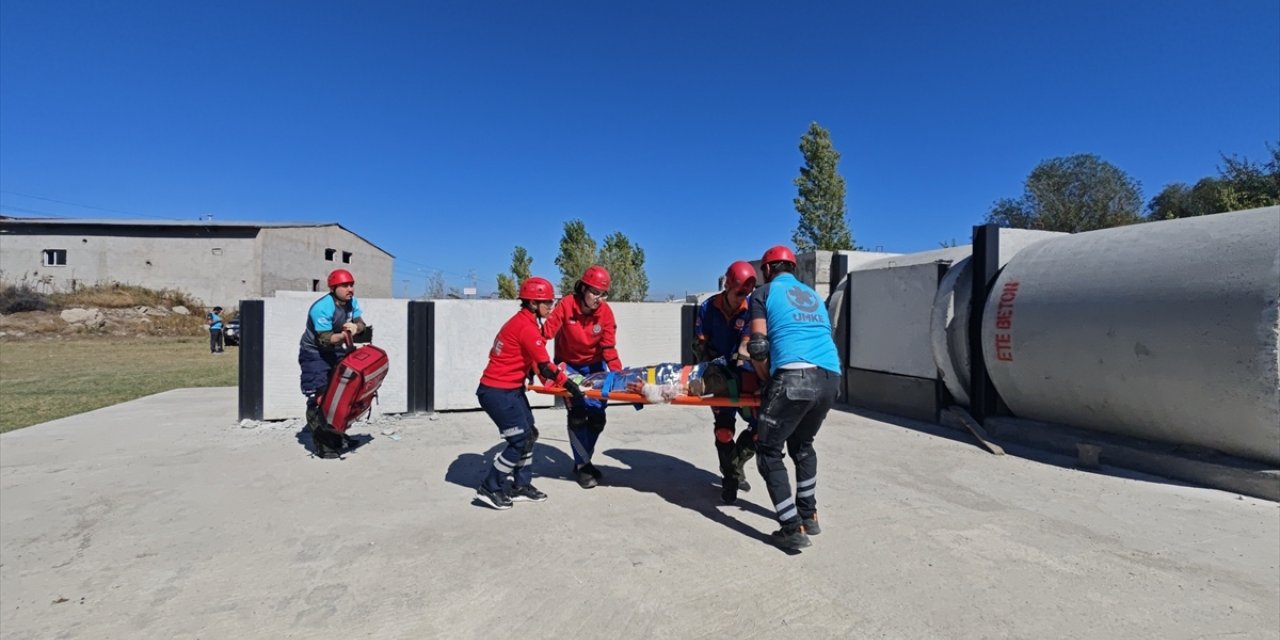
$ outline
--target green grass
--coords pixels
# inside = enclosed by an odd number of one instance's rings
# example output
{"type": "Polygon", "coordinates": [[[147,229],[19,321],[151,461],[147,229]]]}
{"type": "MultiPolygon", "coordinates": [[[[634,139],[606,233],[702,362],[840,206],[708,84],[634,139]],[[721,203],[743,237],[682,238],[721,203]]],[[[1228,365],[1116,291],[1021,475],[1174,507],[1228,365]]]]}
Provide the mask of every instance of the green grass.
{"type": "Polygon", "coordinates": [[[183,338],[153,337],[121,339],[99,337],[19,341],[7,340],[0,342],[0,433],[111,405],[175,388],[236,386],[238,381],[238,350],[230,347],[223,356],[209,354],[207,338],[183,338]]]}

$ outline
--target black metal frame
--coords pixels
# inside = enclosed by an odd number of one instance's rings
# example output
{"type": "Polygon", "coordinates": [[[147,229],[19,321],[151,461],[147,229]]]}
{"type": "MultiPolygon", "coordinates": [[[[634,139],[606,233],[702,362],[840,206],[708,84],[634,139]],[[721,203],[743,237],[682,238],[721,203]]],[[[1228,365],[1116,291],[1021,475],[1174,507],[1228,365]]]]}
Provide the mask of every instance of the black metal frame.
{"type": "Polygon", "coordinates": [[[240,321],[240,343],[238,349],[238,372],[239,384],[238,389],[239,419],[261,420],[264,412],[264,382],[263,378],[264,350],[264,302],[260,300],[240,300],[238,317],[240,321]]]}
{"type": "Polygon", "coordinates": [[[696,358],[693,351],[694,333],[695,323],[698,305],[690,304],[683,304],[681,310],[681,325],[680,330],[681,342],[681,365],[687,365],[696,364],[696,358]]]}
{"type": "Polygon", "coordinates": [[[435,372],[433,346],[435,335],[435,307],[433,301],[409,301],[408,306],[408,328],[407,343],[408,355],[407,370],[408,412],[434,412],[434,388],[435,372]]]}
{"type": "Polygon", "coordinates": [[[997,415],[998,403],[998,394],[991,381],[986,368],[982,345],[983,316],[991,285],[999,272],[999,227],[995,224],[973,226],[973,250],[971,259],[972,291],[969,321],[970,381],[970,413],[978,423],[983,423],[989,417],[997,415]]]}

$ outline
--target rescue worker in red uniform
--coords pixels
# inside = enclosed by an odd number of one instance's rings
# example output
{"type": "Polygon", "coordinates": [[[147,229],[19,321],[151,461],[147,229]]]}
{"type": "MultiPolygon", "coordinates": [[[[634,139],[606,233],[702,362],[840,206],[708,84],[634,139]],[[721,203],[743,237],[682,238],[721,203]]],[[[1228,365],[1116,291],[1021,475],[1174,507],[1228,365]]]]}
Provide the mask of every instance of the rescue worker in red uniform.
{"type": "MultiPolygon", "coordinates": [[[[555,342],[555,362],[563,364],[569,373],[583,376],[606,371],[620,371],[622,367],[616,348],[616,323],[613,313],[606,300],[611,282],[609,271],[598,265],[592,265],[575,285],[573,294],[561,298],[544,325],[544,335],[555,342]]],[[[569,402],[567,414],[568,432],[574,459],[573,474],[582,489],[597,487],[602,474],[591,462],[597,441],[606,424],[606,400],[586,399],[569,402]]]]}
{"type": "MultiPolygon", "coordinates": [[[[735,261],[726,271],[723,291],[708,298],[700,304],[695,320],[693,349],[699,363],[723,357],[730,370],[726,372],[736,387],[736,393],[759,390],[759,381],[746,351],[746,345],[750,335],[747,300],[757,285],[755,269],[749,262],[735,261]]],[[[715,445],[723,478],[721,496],[725,503],[732,504],[736,501],[738,492],[751,490],[744,472],[744,466],[755,454],[755,431],[757,412],[754,408],[713,407],[715,445]],[[737,415],[741,411],[747,428],[734,440],[737,415]]]]}
{"type": "Polygon", "coordinates": [[[548,497],[532,485],[532,462],[534,445],[539,435],[526,394],[525,381],[535,371],[547,385],[562,386],[573,395],[575,403],[580,403],[583,397],[578,386],[550,362],[540,324],[551,312],[555,297],[553,285],[544,278],[530,277],[522,283],[519,292],[521,308],[499,331],[489,352],[489,362],[483,374],[476,392],[480,405],[494,422],[507,445],[495,458],[490,469],[476,493],[476,500],[495,509],[509,509],[514,501],[543,502],[548,497]],[[512,486],[504,487],[508,475],[514,478],[512,486]]]}

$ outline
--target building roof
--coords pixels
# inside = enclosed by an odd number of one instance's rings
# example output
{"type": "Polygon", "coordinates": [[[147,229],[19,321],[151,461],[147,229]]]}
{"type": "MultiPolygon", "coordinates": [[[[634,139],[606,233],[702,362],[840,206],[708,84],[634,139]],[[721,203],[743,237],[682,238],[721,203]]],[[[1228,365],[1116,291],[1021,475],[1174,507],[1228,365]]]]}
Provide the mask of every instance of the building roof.
{"type": "MultiPolygon", "coordinates": [[[[45,226],[81,226],[126,227],[193,228],[207,227],[230,228],[251,228],[255,229],[270,228],[318,227],[336,226],[359,238],[390,257],[394,256],[374,243],[336,222],[266,222],[244,221],[182,220],[124,219],[89,218],[23,218],[0,215],[0,225],[27,224],[45,226]]],[[[0,227],[0,234],[5,231],[0,227]]]]}

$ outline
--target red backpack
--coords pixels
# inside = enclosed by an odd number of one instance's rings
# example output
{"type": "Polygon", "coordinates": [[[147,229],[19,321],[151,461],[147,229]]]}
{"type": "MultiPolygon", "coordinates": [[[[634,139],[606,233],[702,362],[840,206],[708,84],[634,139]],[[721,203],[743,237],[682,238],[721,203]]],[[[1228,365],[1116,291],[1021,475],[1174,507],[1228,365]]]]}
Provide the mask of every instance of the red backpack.
{"type": "Polygon", "coordinates": [[[389,360],[386,352],[377,346],[369,344],[356,349],[343,358],[334,369],[328,388],[322,398],[320,406],[329,425],[339,433],[345,433],[350,424],[370,412],[378,391],[389,369],[389,360]]]}

